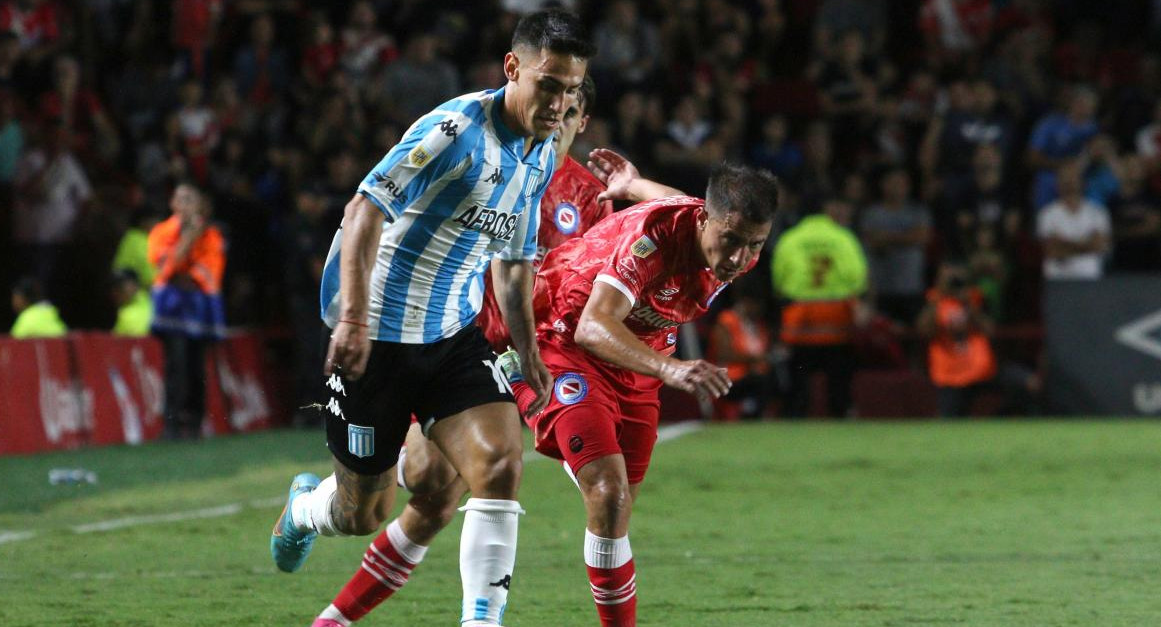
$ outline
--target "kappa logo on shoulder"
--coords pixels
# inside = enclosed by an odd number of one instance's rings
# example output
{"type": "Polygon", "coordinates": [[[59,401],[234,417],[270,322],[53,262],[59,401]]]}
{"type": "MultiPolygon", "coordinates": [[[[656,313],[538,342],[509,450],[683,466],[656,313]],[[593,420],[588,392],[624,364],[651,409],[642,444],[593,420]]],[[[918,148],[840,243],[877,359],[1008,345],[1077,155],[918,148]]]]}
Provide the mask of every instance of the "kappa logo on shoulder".
{"type": "Polygon", "coordinates": [[[489,177],[485,179],[486,182],[495,185],[503,185],[506,181],[506,180],[501,171],[500,167],[495,167],[494,171],[489,177]]]}

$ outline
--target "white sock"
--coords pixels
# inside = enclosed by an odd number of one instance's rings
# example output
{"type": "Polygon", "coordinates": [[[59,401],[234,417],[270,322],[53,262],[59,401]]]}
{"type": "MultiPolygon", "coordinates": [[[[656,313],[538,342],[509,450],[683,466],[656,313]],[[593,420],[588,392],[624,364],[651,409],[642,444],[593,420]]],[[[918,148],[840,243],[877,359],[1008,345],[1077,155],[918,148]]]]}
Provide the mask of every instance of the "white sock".
{"type": "Polygon", "coordinates": [[[463,610],[461,622],[472,625],[483,624],[499,624],[505,608],[515,560],[519,514],[524,513],[518,502],[512,500],[470,498],[460,510],[465,512],[460,547],[460,567],[463,590],[463,610]]]}
{"type": "Polygon", "coordinates": [[[594,568],[611,569],[619,568],[633,558],[628,536],[612,539],[595,535],[586,528],[584,543],[584,557],[586,565],[594,568]]]}
{"type": "Polygon", "coordinates": [[[413,565],[417,565],[422,561],[426,554],[428,547],[416,543],[411,540],[402,529],[398,517],[388,525],[385,531],[391,544],[398,553],[405,559],[413,565]]]}
{"type": "Polygon", "coordinates": [[[331,514],[331,504],[337,492],[337,482],[335,476],[331,474],[321,482],[313,491],[300,495],[293,500],[291,506],[292,521],[300,531],[306,531],[313,530],[324,536],[340,536],[347,535],[338,530],[331,514]]]}
{"type": "Polygon", "coordinates": [[[316,618],[323,619],[329,619],[334,621],[345,627],[352,625],[352,622],[344,616],[338,608],[331,604],[316,618]]]}

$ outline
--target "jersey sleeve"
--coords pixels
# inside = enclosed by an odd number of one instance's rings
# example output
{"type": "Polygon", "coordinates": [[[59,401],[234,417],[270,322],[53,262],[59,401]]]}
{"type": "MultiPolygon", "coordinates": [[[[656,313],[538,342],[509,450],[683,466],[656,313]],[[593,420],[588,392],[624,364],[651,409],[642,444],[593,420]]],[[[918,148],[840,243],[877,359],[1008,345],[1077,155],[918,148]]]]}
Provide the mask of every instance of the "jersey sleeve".
{"type": "Polygon", "coordinates": [[[627,297],[634,307],[655,281],[664,276],[666,267],[665,254],[659,250],[659,234],[648,228],[646,232],[630,232],[619,237],[603,268],[597,274],[594,281],[609,284],[627,297]]]}
{"type": "Polygon", "coordinates": [[[441,111],[430,113],[413,124],[404,137],[370,172],[359,185],[358,192],[367,198],[381,210],[390,221],[397,219],[411,202],[423,195],[429,186],[450,174],[463,171],[470,166],[475,143],[472,138],[480,136],[472,118],[460,112],[441,111]]]}

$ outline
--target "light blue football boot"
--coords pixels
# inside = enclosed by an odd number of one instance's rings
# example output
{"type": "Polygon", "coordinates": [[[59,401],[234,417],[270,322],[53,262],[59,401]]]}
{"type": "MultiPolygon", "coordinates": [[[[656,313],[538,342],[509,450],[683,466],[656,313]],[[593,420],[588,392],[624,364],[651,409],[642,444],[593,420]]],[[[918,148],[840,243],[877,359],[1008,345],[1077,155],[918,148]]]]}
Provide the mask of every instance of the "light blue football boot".
{"type": "Polygon", "coordinates": [[[272,556],[278,568],[286,573],[293,573],[301,568],[312,548],[318,534],[314,531],[300,531],[292,524],[291,505],[296,496],[313,491],[320,484],[320,478],[312,473],[302,473],[295,476],[290,487],[287,502],[282,513],[273,528],[270,546],[272,556]]]}

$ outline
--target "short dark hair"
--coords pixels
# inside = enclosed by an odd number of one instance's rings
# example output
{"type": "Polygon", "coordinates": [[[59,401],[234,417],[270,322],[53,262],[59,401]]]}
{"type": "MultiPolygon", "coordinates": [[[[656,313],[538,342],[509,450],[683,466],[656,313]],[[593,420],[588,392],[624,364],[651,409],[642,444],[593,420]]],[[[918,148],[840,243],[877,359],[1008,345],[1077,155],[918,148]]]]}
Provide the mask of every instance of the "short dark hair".
{"type": "Polygon", "coordinates": [[[779,185],[777,177],[765,170],[728,162],[723,162],[715,167],[710,175],[706,196],[707,210],[716,215],[738,213],[746,221],[760,224],[772,221],[778,208],[779,196],[779,185]]]}
{"type": "Polygon", "coordinates": [[[527,14],[517,23],[512,40],[512,48],[525,47],[537,50],[546,49],[554,53],[565,54],[585,59],[591,58],[596,53],[596,47],[586,27],[575,14],[561,9],[550,9],[527,14]]]}
{"type": "Polygon", "coordinates": [[[13,286],[12,292],[21,296],[27,301],[31,303],[35,303],[44,300],[44,292],[40,281],[36,278],[32,276],[25,276],[18,279],[13,286]]]}
{"type": "Polygon", "coordinates": [[[596,86],[594,81],[590,75],[586,74],[578,92],[578,104],[582,115],[590,113],[596,102],[596,86]]]}

